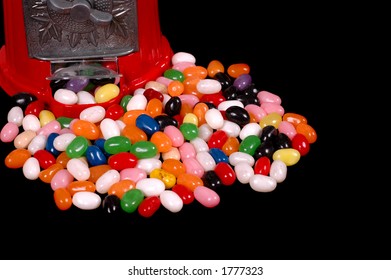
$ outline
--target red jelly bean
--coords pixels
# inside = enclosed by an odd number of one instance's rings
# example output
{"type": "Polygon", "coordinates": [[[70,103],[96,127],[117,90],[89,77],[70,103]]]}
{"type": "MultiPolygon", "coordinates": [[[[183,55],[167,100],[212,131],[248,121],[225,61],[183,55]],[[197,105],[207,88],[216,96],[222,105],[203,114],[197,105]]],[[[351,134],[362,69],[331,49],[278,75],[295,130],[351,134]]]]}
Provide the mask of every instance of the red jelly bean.
{"type": "Polygon", "coordinates": [[[236,175],[234,170],[231,166],[231,165],[225,162],[219,162],[216,166],[214,170],[221,181],[223,185],[228,186],[234,184],[236,179],[236,175]]]}
{"type": "Polygon", "coordinates": [[[56,163],[56,159],[53,154],[46,150],[39,150],[35,152],[33,156],[34,157],[38,160],[39,164],[42,169],[46,169],[50,167],[52,165],[56,163]]]}
{"type": "Polygon", "coordinates": [[[138,161],[137,157],[133,154],[128,152],[121,152],[110,156],[108,160],[108,163],[111,168],[119,171],[124,169],[127,168],[132,168],[136,166],[138,161]]]}
{"type": "Polygon", "coordinates": [[[173,186],[172,191],[174,191],[182,200],[184,204],[189,204],[193,202],[194,200],[194,193],[189,189],[185,186],[180,184],[177,184],[173,186]]]}
{"type": "Polygon", "coordinates": [[[120,119],[123,115],[125,111],[123,107],[119,104],[111,104],[107,109],[105,115],[106,118],[110,118],[111,119],[116,120],[120,119]]]}
{"type": "Polygon", "coordinates": [[[138,213],[142,216],[148,218],[150,217],[159,209],[161,204],[160,200],[158,196],[151,196],[146,198],[139,204],[138,209],[138,213]]]}
{"type": "Polygon", "coordinates": [[[266,156],[262,156],[255,162],[254,167],[254,174],[256,174],[269,175],[271,164],[271,163],[270,159],[266,156]]]}
{"type": "Polygon", "coordinates": [[[303,134],[299,133],[298,133],[292,138],[291,142],[292,148],[296,149],[300,154],[302,156],[307,155],[310,149],[310,144],[307,139],[303,134]]]}
{"type": "Polygon", "coordinates": [[[228,139],[228,136],[225,131],[221,130],[216,130],[211,136],[207,143],[210,149],[213,148],[217,148],[222,149],[223,146],[228,139]]]}

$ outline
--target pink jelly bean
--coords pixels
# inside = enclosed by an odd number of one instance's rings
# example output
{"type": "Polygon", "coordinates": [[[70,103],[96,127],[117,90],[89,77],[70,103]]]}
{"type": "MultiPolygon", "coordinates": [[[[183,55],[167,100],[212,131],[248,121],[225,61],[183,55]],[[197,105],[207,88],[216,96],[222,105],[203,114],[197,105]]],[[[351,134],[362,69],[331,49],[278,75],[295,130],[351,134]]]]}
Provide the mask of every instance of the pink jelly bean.
{"type": "Polygon", "coordinates": [[[163,132],[170,138],[172,143],[172,147],[179,147],[183,145],[184,141],[184,137],[180,130],[175,126],[171,125],[169,125],[164,128],[163,132]]]}
{"type": "Polygon", "coordinates": [[[185,61],[181,62],[179,62],[174,65],[173,65],[172,69],[179,70],[177,71],[183,72],[186,68],[196,66],[193,62],[185,61]]]}
{"type": "Polygon", "coordinates": [[[249,104],[244,107],[246,111],[254,116],[256,122],[259,122],[262,118],[266,116],[267,114],[264,109],[259,106],[260,105],[253,104],[249,104]]]}
{"type": "Polygon", "coordinates": [[[187,104],[191,107],[193,108],[195,105],[195,104],[199,102],[199,98],[196,96],[192,94],[182,94],[178,96],[183,104],[187,104]]]}
{"type": "Polygon", "coordinates": [[[183,160],[182,161],[185,167],[186,173],[195,175],[200,178],[204,175],[205,171],[204,167],[200,164],[200,162],[194,157],[190,157],[192,158],[187,158],[183,160]]]}
{"type": "Polygon", "coordinates": [[[257,97],[261,104],[264,103],[272,103],[280,105],[281,103],[281,98],[275,94],[272,93],[267,91],[260,91],[257,95],[257,97]]]}
{"type": "Polygon", "coordinates": [[[194,192],[194,196],[196,200],[204,206],[208,208],[210,208],[214,207],[218,205],[220,201],[220,198],[218,194],[213,190],[204,186],[199,186],[195,188],[194,192]]]}
{"type": "Polygon", "coordinates": [[[61,129],[61,124],[56,120],[52,120],[37,131],[37,134],[42,135],[48,136],[49,134],[54,133],[59,133],[61,129]]]}
{"type": "Polygon", "coordinates": [[[13,122],[7,122],[3,127],[1,131],[1,136],[0,138],[2,142],[4,142],[8,143],[13,141],[18,134],[19,132],[19,128],[17,124],[13,122]]]}
{"type": "Polygon", "coordinates": [[[196,152],[194,147],[191,143],[187,142],[184,142],[179,148],[180,156],[181,154],[181,160],[183,161],[185,159],[190,158],[194,158],[196,156],[196,152]]]}
{"type": "Polygon", "coordinates": [[[284,109],[281,105],[274,103],[273,103],[266,102],[261,104],[261,108],[263,108],[266,113],[269,114],[274,112],[277,113],[282,116],[284,115],[284,109]]]}
{"type": "Polygon", "coordinates": [[[53,177],[51,182],[50,184],[53,191],[54,191],[59,188],[64,188],[68,186],[74,179],[74,178],[70,172],[66,169],[62,169],[58,171],[57,171],[53,177]]]}
{"type": "Polygon", "coordinates": [[[157,82],[162,84],[166,86],[167,87],[173,80],[163,76],[161,76],[157,78],[156,81],[157,82]]]}
{"type": "Polygon", "coordinates": [[[293,137],[297,134],[295,126],[290,122],[286,121],[281,121],[278,126],[278,131],[285,134],[292,140],[293,137]]]}
{"type": "Polygon", "coordinates": [[[146,171],[140,168],[133,167],[135,168],[126,168],[120,171],[120,180],[131,180],[135,182],[137,182],[142,179],[147,178],[147,174],[146,171]]]}

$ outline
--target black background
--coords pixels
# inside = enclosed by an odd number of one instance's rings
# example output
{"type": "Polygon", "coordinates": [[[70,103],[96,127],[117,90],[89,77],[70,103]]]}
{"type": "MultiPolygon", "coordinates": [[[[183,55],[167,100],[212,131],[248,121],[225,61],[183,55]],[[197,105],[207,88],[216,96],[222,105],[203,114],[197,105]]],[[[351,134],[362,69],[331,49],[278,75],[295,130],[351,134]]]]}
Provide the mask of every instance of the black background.
{"type": "MultiPolygon", "coordinates": [[[[351,158],[343,151],[350,150],[349,135],[340,134],[340,127],[346,125],[334,106],[338,91],[333,85],[336,76],[328,70],[339,67],[331,64],[338,41],[331,30],[330,21],[336,17],[329,13],[334,7],[307,5],[295,3],[287,4],[243,0],[233,4],[222,1],[202,1],[159,1],[161,28],[174,52],[181,51],[192,53],[197,59],[196,65],[206,66],[214,58],[226,65],[242,62],[250,64],[252,77],[258,88],[270,91],[280,96],[286,112],[294,112],[305,116],[318,134],[318,140],[310,146],[310,152],[295,165],[288,168],[288,178],[271,193],[257,193],[247,185],[236,184],[220,190],[221,203],[211,210],[196,203],[185,205],[179,213],[172,213],[162,207],[149,220],[136,214],[107,215],[100,209],[89,211],[72,208],[65,212],[56,208],[50,186],[37,180],[31,181],[24,178],[21,170],[9,170],[0,162],[0,219],[1,241],[0,258],[5,259],[368,259],[389,258],[389,234],[383,214],[387,209],[386,205],[374,202],[367,190],[366,181],[357,182],[353,177],[365,173],[366,163],[360,169],[351,170],[351,158]]],[[[8,111],[13,105],[7,94],[1,91],[0,125],[5,125],[8,111]]],[[[2,160],[14,148],[11,143],[0,143],[0,152],[2,160]]]]}

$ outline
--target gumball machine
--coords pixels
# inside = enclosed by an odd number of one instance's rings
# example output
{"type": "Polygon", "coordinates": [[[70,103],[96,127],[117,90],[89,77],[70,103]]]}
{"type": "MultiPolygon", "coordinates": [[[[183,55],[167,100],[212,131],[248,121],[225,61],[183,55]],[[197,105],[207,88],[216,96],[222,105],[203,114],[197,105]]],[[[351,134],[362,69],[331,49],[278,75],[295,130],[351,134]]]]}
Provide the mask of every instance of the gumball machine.
{"type": "Polygon", "coordinates": [[[20,93],[29,93],[42,100],[55,116],[78,117],[81,111],[92,104],[64,104],[54,98],[54,91],[71,80],[87,80],[95,86],[107,82],[116,82],[120,93],[113,98],[98,104],[106,108],[112,104],[119,103],[124,95],[131,94],[137,88],[144,86],[146,82],[157,78],[170,66],[172,53],[169,42],[161,32],[159,19],[158,0],[40,0],[3,0],[4,28],[4,44],[0,50],[0,87],[10,96],[20,93]]]}

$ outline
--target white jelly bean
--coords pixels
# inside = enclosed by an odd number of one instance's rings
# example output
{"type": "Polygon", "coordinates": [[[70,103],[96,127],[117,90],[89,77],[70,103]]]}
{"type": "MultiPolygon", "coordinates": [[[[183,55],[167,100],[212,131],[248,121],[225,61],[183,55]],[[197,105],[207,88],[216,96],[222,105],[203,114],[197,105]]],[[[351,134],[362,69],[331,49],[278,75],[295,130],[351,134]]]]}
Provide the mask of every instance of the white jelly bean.
{"type": "Polygon", "coordinates": [[[65,133],[58,135],[53,141],[53,147],[60,152],[65,151],[68,146],[76,137],[76,135],[72,133],[65,133]]]}
{"type": "Polygon", "coordinates": [[[202,152],[200,152],[196,154],[196,158],[204,170],[205,171],[210,171],[215,169],[216,163],[214,159],[210,153],[206,151],[202,152]]]}
{"type": "Polygon", "coordinates": [[[273,178],[265,175],[259,174],[255,174],[250,178],[249,183],[250,187],[254,190],[258,192],[269,192],[273,191],[276,187],[277,185],[277,181],[273,178]]]}
{"type": "Polygon", "coordinates": [[[238,124],[228,120],[224,120],[224,123],[220,130],[222,130],[230,137],[238,137],[240,133],[241,129],[241,128],[238,124]]]}
{"type": "Polygon", "coordinates": [[[145,88],[138,88],[133,92],[133,96],[138,95],[143,95],[145,90],[145,88]]]}
{"type": "Polygon", "coordinates": [[[114,169],[111,169],[107,171],[98,178],[95,184],[96,186],[96,191],[99,193],[103,194],[107,193],[112,185],[120,181],[120,176],[121,178],[119,171],[118,171],[114,169]]]}
{"type": "Polygon", "coordinates": [[[225,111],[229,108],[233,106],[237,106],[243,108],[244,108],[244,105],[241,101],[237,100],[225,100],[225,101],[220,102],[217,108],[218,110],[225,111]]]}
{"type": "Polygon", "coordinates": [[[120,136],[121,132],[120,129],[114,119],[106,118],[102,120],[100,124],[100,128],[103,136],[106,140],[112,137],[116,136],[120,136]]]}
{"type": "Polygon", "coordinates": [[[194,64],[196,63],[196,59],[195,56],[187,52],[175,52],[171,58],[171,61],[174,66],[179,63],[184,62],[189,62],[194,64]]]}
{"type": "Polygon", "coordinates": [[[70,90],[66,89],[59,89],[57,90],[56,90],[53,96],[54,99],[58,102],[64,104],[70,105],[77,104],[78,100],[78,97],[76,93],[70,90]]]}
{"type": "Polygon", "coordinates": [[[95,104],[97,103],[94,96],[90,93],[86,91],[80,91],[76,94],[78,99],[77,104],[95,104]]]}
{"type": "Polygon", "coordinates": [[[207,142],[209,140],[213,133],[213,128],[211,128],[209,124],[205,123],[198,127],[198,137],[199,137],[205,141],[207,142]]]}
{"type": "Polygon", "coordinates": [[[194,147],[194,148],[197,153],[201,152],[205,152],[209,151],[209,147],[206,141],[199,137],[195,137],[197,138],[190,140],[190,142],[194,147]]]}
{"type": "Polygon", "coordinates": [[[169,190],[164,190],[160,195],[160,200],[162,205],[168,210],[173,213],[176,213],[180,211],[183,207],[183,201],[178,194],[173,191],[169,190]]]}
{"type": "Polygon", "coordinates": [[[246,137],[250,135],[254,135],[259,137],[261,134],[262,130],[261,126],[257,123],[249,123],[245,125],[244,125],[241,130],[239,134],[239,138],[242,140],[246,138],[246,137]]]}
{"type": "Polygon", "coordinates": [[[39,161],[34,157],[31,157],[27,159],[23,165],[22,169],[24,177],[30,180],[35,180],[39,177],[40,169],[39,161]]]}
{"type": "Polygon", "coordinates": [[[238,151],[233,153],[229,156],[229,163],[233,166],[234,166],[241,162],[244,162],[251,166],[253,166],[255,162],[255,159],[250,155],[246,153],[238,151]]]}
{"type": "Polygon", "coordinates": [[[79,119],[91,122],[92,123],[97,123],[103,120],[105,116],[106,112],[105,108],[104,107],[99,105],[94,105],[96,106],[92,106],[81,111],[79,115],[79,119]]]}
{"type": "Polygon", "coordinates": [[[196,86],[197,91],[202,94],[213,94],[218,93],[222,90],[222,86],[220,82],[218,80],[209,78],[205,78],[207,79],[202,79],[199,81],[198,82],[196,86]]]}
{"type": "Polygon", "coordinates": [[[40,120],[39,119],[36,115],[32,114],[29,114],[24,117],[22,122],[22,126],[25,131],[28,130],[30,130],[36,132],[41,128],[40,120]]]}
{"type": "Polygon", "coordinates": [[[90,175],[90,170],[88,166],[89,165],[84,164],[86,163],[80,159],[76,158],[71,158],[67,163],[67,169],[69,172],[76,180],[81,181],[85,181],[89,179],[90,175]]]}
{"type": "Polygon", "coordinates": [[[9,111],[7,115],[7,120],[8,122],[12,122],[18,125],[18,127],[22,125],[23,117],[24,119],[24,114],[22,108],[18,106],[13,106],[9,111]]]}
{"type": "Polygon", "coordinates": [[[218,109],[214,108],[210,108],[212,109],[207,110],[205,114],[205,120],[208,125],[213,129],[215,129],[217,130],[222,128],[224,124],[224,119],[221,113],[218,109]]]}
{"type": "Polygon", "coordinates": [[[101,204],[101,198],[97,193],[86,191],[79,191],[74,194],[72,198],[72,204],[76,206],[78,208],[84,210],[90,210],[97,209],[101,204]]]}
{"type": "Polygon", "coordinates": [[[126,107],[127,111],[136,110],[145,110],[148,102],[147,98],[143,95],[135,95],[137,96],[133,96],[129,101],[126,107]]]}
{"type": "Polygon", "coordinates": [[[119,119],[114,121],[116,122],[118,127],[119,127],[121,133],[126,125],[122,120],[119,119]]]}
{"type": "Polygon", "coordinates": [[[162,164],[162,163],[159,159],[155,158],[148,158],[144,159],[139,159],[137,162],[137,163],[136,167],[141,169],[145,171],[149,175],[154,169],[161,168],[162,164]]]}
{"type": "Polygon", "coordinates": [[[29,152],[33,155],[39,150],[44,150],[46,146],[47,141],[47,137],[46,136],[41,134],[42,135],[37,135],[32,139],[27,148],[29,152]]]}
{"type": "Polygon", "coordinates": [[[274,178],[277,182],[277,183],[281,183],[282,182],[286,179],[287,173],[287,165],[281,160],[277,160],[279,159],[275,160],[271,163],[271,164],[269,173],[270,177],[274,178]]]}
{"type": "Polygon", "coordinates": [[[254,169],[248,163],[244,162],[240,162],[234,166],[234,170],[236,175],[236,177],[240,183],[244,184],[248,184],[250,179],[254,174],[254,169]]]}
{"type": "Polygon", "coordinates": [[[139,180],[136,184],[136,189],[137,189],[141,190],[146,197],[153,196],[159,196],[165,189],[165,187],[164,182],[159,179],[155,178],[146,178],[139,180]]]}

